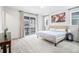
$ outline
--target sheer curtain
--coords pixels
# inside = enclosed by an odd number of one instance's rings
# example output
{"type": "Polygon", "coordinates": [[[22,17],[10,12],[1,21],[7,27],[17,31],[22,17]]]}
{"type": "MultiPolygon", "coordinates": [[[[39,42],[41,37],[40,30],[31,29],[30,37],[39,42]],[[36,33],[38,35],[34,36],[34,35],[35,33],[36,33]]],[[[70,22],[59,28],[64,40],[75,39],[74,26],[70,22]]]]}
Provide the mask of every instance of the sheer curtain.
{"type": "Polygon", "coordinates": [[[19,11],[20,19],[20,38],[23,38],[24,36],[24,12],[23,11],[19,11]]]}
{"type": "Polygon", "coordinates": [[[0,7],[0,32],[1,34],[4,30],[4,14],[5,16],[4,11],[3,7],[0,7]]]}

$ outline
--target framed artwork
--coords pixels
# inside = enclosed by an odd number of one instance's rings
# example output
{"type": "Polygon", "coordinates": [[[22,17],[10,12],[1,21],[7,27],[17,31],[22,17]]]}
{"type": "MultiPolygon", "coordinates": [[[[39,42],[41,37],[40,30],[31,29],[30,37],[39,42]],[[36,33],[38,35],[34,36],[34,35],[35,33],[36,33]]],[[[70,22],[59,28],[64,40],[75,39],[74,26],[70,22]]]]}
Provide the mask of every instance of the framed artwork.
{"type": "Polygon", "coordinates": [[[51,22],[65,22],[65,13],[66,12],[54,15],[51,16],[51,22]]]}

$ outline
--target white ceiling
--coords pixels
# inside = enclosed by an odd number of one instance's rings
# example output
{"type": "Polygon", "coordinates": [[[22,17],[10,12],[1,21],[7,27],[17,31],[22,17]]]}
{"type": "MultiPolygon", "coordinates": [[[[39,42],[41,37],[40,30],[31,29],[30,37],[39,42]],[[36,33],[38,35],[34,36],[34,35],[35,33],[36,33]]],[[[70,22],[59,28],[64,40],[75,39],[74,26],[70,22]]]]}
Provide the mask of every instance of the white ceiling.
{"type": "Polygon", "coordinates": [[[47,15],[53,12],[55,12],[59,10],[64,10],[74,7],[72,6],[40,6],[42,7],[38,6],[8,6],[6,7],[11,8],[24,11],[25,12],[33,13],[36,14],[47,15]]]}

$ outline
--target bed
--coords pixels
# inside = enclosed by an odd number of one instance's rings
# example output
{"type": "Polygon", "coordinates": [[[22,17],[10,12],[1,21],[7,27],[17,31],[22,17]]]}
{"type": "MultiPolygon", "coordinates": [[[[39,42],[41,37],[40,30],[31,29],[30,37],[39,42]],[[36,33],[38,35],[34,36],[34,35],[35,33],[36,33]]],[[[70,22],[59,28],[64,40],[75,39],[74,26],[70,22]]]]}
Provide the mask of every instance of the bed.
{"type": "Polygon", "coordinates": [[[37,38],[40,37],[41,37],[46,40],[54,43],[56,47],[58,43],[62,42],[65,38],[67,27],[68,26],[52,26],[54,27],[50,27],[54,29],[53,30],[43,31],[39,31],[37,34],[37,38]]]}

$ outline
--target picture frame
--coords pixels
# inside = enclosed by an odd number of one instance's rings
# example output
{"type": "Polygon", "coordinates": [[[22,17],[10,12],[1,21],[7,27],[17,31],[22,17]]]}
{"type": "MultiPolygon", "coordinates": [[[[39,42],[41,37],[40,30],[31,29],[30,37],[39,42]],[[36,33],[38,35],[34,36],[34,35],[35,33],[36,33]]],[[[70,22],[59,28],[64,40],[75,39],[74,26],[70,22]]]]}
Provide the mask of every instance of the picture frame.
{"type": "Polygon", "coordinates": [[[54,15],[51,16],[51,22],[65,22],[65,12],[62,13],[54,15]]]}

